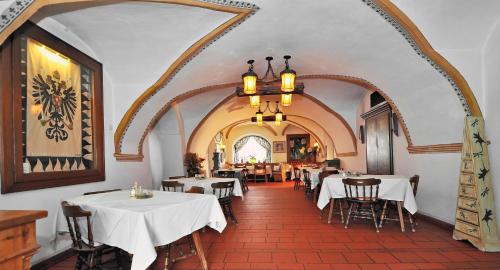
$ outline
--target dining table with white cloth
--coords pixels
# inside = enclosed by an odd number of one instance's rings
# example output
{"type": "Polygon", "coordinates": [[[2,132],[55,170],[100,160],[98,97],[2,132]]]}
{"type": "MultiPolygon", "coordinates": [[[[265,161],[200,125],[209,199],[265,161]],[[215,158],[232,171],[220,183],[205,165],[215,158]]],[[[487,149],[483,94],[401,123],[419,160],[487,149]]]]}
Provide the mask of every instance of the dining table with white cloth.
{"type": "Polygon", "coordinates": [[[331,204],[331,199],[346,198],[344,186],[342,179],[347,178],[360,179],[373,178],[380,179],[379,191],[378,195],[379,199],[394,201],[396,201],[398,209],[401,228],[402,232],[405,230],[401,207],[404,207],[409,213],[414,214],[417,212],[417,206],[413,190],[408,177],[397,175],[363,175],[358,177],[350,176],[343,176],[340,174],[328,175],[323,179],[323,183],[317,203],[318,208],[323,209],[330,202],[330,212],[328,220],[329,224],[331,221],[331,217],[333,210],[333,200],[331,204]]]}
{"type": "Polygon", "coordinates": [[[204,194],[213,194],[213,189],[211,186],[213,183],[234,181],[235,183],[233,191],[233,196],[237,196],[243,199],[244,197],[240,181],[236,178],[222,178],[212,177],[210,178],[204,178],[200,179],[192,178],[184,178],[174,179],[162,180],[165,181],[176,181],[180,183],[184,184],[184,190],[188,190],[193,186],[201,187],[204,188],[204,194]]]}
{"type": "MultiPolygon", "coordinates": [[[[92,229],[94,241],[100,243],[119,248],[133,255],[131,269],[136,270],[144,270],[154,262],[157,256],[155,247],[167,245],[185,236],[192,234],[195,245],[201,260],[203,267],[207,267],[198,232],[203,227],[208,226],[220,232],[226,227],[227,223],[222,210],[217,199],[214,195],[152,191],[153,197],[145,199],[137,199],[130,197],[130,191],[126,190],[80,196],[66,200],[69,204],[78,205],[83,209],[92,212],[92,229]]],[[[69,231],[61,208],[56,215],[56,229],[57,233],[69,231]]],[[[86,225],[81,227],[85,229],[81,235],[86,235],[86,225]]]]}

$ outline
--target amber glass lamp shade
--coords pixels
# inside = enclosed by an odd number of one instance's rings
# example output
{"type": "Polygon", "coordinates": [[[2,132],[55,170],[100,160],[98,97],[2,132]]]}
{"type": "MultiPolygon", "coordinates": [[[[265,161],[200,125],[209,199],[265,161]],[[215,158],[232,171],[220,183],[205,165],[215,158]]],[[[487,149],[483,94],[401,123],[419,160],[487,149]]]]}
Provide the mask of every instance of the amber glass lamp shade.
{"type": "Polygon", "coordinates": [[[256,120],[257,126],[262,126],[263,124],[263,114],[260,110],[259,108],[259,110],[256,114],[256,120]]]}
{"type": "Polygon", "coordinates": [[[251,70],[250,70],[242,75],[244,87],[244,93],[249,95],[254,94],[256,93],[257,85],[257,74],[251,70]]]}
{"type": "Polygon", "coordinates": [[[281,97],[281,105],[285,107],[287,107],[291,105],[292,101],[292,94],[282,94],[281,97]]]}
{"type": "Polygon", "coordinates": [[[278,111],[275,115],[275,126],[280,126],[281,124],[282,118],[283,120],[283,116],[282,112],[278,111]]]}
{"type": "Polygon", "coordinates": [[[260,105],[260,96],[256,95],[255,96],[251,96],[249,97],[250,99],[250,107],[253,108],[258,108],[260,105]]]}
{"type": "Polygon", "coordinates": [[[286,69],[281,72],[281,90],[284,92],[290,92],[294,91],[295,87],[295,82],[296,72],[287,67],[286,69]]]}

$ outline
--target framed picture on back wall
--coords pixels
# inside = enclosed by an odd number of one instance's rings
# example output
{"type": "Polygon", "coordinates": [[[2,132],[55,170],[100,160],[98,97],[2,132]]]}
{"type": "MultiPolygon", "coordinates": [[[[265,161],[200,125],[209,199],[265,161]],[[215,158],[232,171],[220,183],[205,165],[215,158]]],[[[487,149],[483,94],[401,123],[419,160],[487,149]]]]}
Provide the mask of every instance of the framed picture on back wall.
{"type": "Polygon", "coordinates": [[[285,145],[285,141],[273,141],[273,153],[285,153],[286,151],[285,145]]]}
{"type": "Polygon", "coordinates": [[[291,134],[287,136],[287,162],[295,162],[293,161],[306,162],[308,155],[308,150],[310,143],[310,138],[309,134],[291,134]]]}

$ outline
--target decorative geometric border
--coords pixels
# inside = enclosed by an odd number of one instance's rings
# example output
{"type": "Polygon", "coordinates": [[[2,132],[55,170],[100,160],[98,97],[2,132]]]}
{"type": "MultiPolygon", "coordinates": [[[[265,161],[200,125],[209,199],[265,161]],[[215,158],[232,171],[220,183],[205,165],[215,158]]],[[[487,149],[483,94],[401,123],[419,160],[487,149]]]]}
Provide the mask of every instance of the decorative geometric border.
{"type": "MultiPolygon", "coordinates": [[[[119,161],[121,158],[121,151],[125,134],[139,111],[149,100],[169,83],[181,69],[185,66],[204,50],[230,31],[254,14],[260,8],[253,4],[237,1],[211,0],[203,0],[203,2],[223,6],[241,9],[237,13],[238,15],[234,17],[211,32],[194,44],[175,61],[156,83],[147,90],[135,101],[122,119],[115,133],[115,156],[119,161]]],[[[228,12],[228,10],[221,10],[219,11],[224,11],[228,12]]],[[[131,160],[129,155],[127,160],[131,160]]],[[[213,9],[218,10],[215,6],[213,9]]]]}
{"type": "MultiPolygon", "coordinates": [[[[417,54],[425,60],[449,82],[460,101],[467,117],[468,116],[480,114],[477,110],[473,112],[470,106],[469,102],[464,95],[464,90],[471,91],[464,78],[460,75],[458,71],[451,66],[446,60],[430,47],[424,36],[420,33],[415,26],[410,32],[408,25],[402,25],[402,15],[406,17],[405,19],[409,19],[393,4],[389,1],[375,0],[360,0],[378,13],[381,17],[389,23],[402,35],[417,54]],[[461,89],[457,83],[457,79],[461,79],[463,85],[465,82],[466,89],[461,89]],[[437,62],[429,55],[440,56],[441,63],[437,62]],[[423,48],[430,48],[432,52],[422,50],[423,48]],[[449,72],[450,68],[453,73],[455,73],[453,77],[449,72]],[[396,12],[399,17],[398,19],[395,18],[396,12]],[[417,42],[417,36],[422,36],[417,42]],[[447,62],[443,64],[443,60],[447,62]]],[[[473,102],[477,104],[475,97],[473,102]]]]}

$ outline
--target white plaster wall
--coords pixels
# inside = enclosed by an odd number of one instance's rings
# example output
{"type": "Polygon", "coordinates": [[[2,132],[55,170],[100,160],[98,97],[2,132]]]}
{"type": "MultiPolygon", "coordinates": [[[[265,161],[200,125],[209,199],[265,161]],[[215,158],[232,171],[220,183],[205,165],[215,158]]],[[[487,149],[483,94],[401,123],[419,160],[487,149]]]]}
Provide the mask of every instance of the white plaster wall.
{"type": "Polygon", "coordinates": [[[484,86],[485,90],[484,95],[485,104],[482,108],[484,117],[486,122],[486,134],[491,143],[488,148],[490,157],[490,164],[493,180],[493,184],[496,203],[496,211],[497,223],[500,231],[500,224],[499,220],[500,214],[500,118],[500,48],[500,24],[497,22],[491,32],[491,34],[483,49],[484,75],[484,86]]]}
{"type": "Polygon", "coordinates": [[[164,160],[163,155],[164,151],[162,151],[162,145],[160,141],[160,138],[156,129],[153,129],[148,136],[148,144],[145,144],[145,148],[147,147],[149,151],[150,161],[150,166],[154,188],[159,188],[161,182],[164,178],[163,177],[164,172],[163,171],[165,161],[164,160]]]}
{"type": "Polygon", "coordinates": [[[161,119],[158,123],[153,132],[157,138],[162,156],[162,160],[152,160],[152,163],[162,167],[162,172],[161,177],[155,180],[153,185],[158,188],[160,188],[161,180],[166,179],[170,176],[184,175],[183,157],[182,142],[175,110],[169,110],[161,119]]]}
{"type": "MultiPolygon", "coordinates": [[[[104,93],[104,119],[105,159],[106,181],[102,182],[92,183],[30,191],[5,194],[0,195],[0,209],[35,210],[48,210],[48,217],[37,221],[37,239],[42,246],[41,251],[34,256],[33,263],[35,263],[49,257],[69,247],[69,242],[61,242],[57,246],[49,242],[54,238],[54,226],[56,213],[60,207],[60,203],[63,199],[78,196],[85,192],[98,190],[113,189],[117,188],[128,189],[136,181],[141,185],[147,188],[151,188],[152,177],[149,165],[149,154],[147,148],[144,154],[145,157],[143,162],[117,162],[113,156],[114,151],[113,140],[114,127],[112,120],[115,112],[112,110],[121,104],[115,102],[116,93],[104,67],[103,89],[104,93]]],[[[99,57],[94,54],[85,43],[82,42],[78,37],[67,31],[56,22],[50,20],[40,23],[43,27],[69,43],[75,47],[92,56],[99,61],[99,57]]]]}

